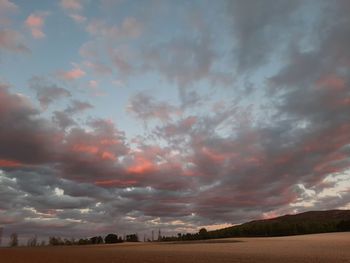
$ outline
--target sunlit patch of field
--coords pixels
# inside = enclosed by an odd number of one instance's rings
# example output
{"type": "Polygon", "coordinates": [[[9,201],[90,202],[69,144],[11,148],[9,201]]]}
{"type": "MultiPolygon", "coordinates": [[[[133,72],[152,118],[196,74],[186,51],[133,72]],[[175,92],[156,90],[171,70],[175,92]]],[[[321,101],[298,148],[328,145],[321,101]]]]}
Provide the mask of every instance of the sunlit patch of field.
{"type": "Polygon", "coordinates": [[[180,263],[193,262],[239,262],[243,263],[248,262],[303,262],[307,263],[322,262],[350,262],[350,232],[346,233],[333,233],[309,235],[284,237],[264,238],[243,238],[214,240],[202,242],[162,243],[138,243],[134,244],[128,243],[113,245],[58,247],[18,248],[4,248],[0,249],[0,262],[13,263],[46,263],[50,262],[54,263],[59,262],[65,263],[82,262],[86,263],[99,262],[128,262],[132,263],[141,262],[149,263],[168,262],[180,263]]]}

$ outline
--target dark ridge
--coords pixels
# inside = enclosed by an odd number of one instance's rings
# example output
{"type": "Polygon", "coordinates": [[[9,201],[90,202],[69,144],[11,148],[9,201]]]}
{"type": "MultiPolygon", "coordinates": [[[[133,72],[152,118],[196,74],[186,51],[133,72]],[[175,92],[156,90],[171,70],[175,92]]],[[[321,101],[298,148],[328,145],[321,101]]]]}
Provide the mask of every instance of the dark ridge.
{"type": "Polygon", "coordinates": [[[210,236],[223,237],[252,236],[276,236],[293,235],[306,234],[345,231],[350,231],[350,210],[330,210],[326,211],[311,211],[293,215],[285,215],[278,217],[269,219],[255,220],[246,223],[226,228],[207,232],[210,236]]]}
{"type": "Polygon", "coordinates": [[[168,237],[163,237],[161,241],[184,241],[199,240],[223,238],[236,237],[265,237],[282,236],[295,235],[310,234],[332,232],[337,232],[350,231],[350,210],[329,210],[327,211],[311,211],[293,215],[286,215],[270,219],[254,220],[246,223],[212,231],[208,231],[203,228],[197,233],[192,234],[190,233],[183,234],[179,233],[178,236],[168,237]]]}

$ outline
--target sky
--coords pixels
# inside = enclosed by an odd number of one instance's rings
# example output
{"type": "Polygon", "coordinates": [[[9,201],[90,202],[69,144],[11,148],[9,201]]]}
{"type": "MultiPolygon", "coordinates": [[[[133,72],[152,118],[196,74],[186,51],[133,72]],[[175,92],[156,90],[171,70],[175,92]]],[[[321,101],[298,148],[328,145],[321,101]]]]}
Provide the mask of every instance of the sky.
{"type": "Polygon", "coordinates": [[[346,0],[325,1],[255,0],[182,1],[72,0],[49,1],[37,0],[0,0],[0,223],[6,238],[14,231],[23,239],[33,236],[89,237],[95,235],[138,233],[141,238],[159,229],[165,234],[197,232],[200,227],[212,229],[257,219],[312,210],[350,209],[350,15],[350,2],[346,0]]]}

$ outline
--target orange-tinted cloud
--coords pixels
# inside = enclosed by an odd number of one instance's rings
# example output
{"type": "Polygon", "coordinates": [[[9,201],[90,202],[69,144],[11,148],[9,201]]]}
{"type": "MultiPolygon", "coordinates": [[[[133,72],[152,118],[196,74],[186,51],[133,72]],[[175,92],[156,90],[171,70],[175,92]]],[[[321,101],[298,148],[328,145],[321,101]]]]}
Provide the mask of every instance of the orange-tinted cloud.
{"type": "Polygon", "coordinates": [[[155,170],[155,165],[150,161],[143,157],[139,156],[135,158],[134,162],[131,166],[127,167],[127,172],[137,174],[142,174],[150,172],[155,170]]]}
{"type": "Polygon", "coordinates": [[[0,167],[5,167],[9,168],[10,167],[19,167],[23,166],[23,164],[17,161],[11,160],[0,159],[0,167]]]}
{"type": "Polygon", "coordinates": [[[107,151],[103,151],[105,152],[102,152],[101,156],[103,160],[112,160],[112,161],[116,159],[116,156],[112,153],[107,151]]]}

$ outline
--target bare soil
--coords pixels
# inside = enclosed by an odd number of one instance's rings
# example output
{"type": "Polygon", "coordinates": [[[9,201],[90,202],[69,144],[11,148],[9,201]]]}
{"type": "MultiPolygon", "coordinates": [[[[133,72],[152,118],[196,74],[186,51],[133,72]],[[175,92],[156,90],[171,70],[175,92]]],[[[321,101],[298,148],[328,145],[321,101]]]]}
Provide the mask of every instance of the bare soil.
{"type": "Polygon", "coordinates": [[[147,263],[172,262],[177,263],[216,262],[220,263],[229,262],[233,263],[237,262],[244,263],[262,262],[277,263],[301,262],[310,263],[322,262],[333,263],[350,263],[350,232],[346,233],[333,233],[310,235],[284,237],[264,238],[246,238],[211,240],[210,242],[156,243],[127,243],[112,245],[79,246],[65,247],[11,248],[0,248],[0,263],[70,263],[81,262],[88,263],[101,262],[112,263],[126,262],[130,263],[143,262],[147,263]]]}

